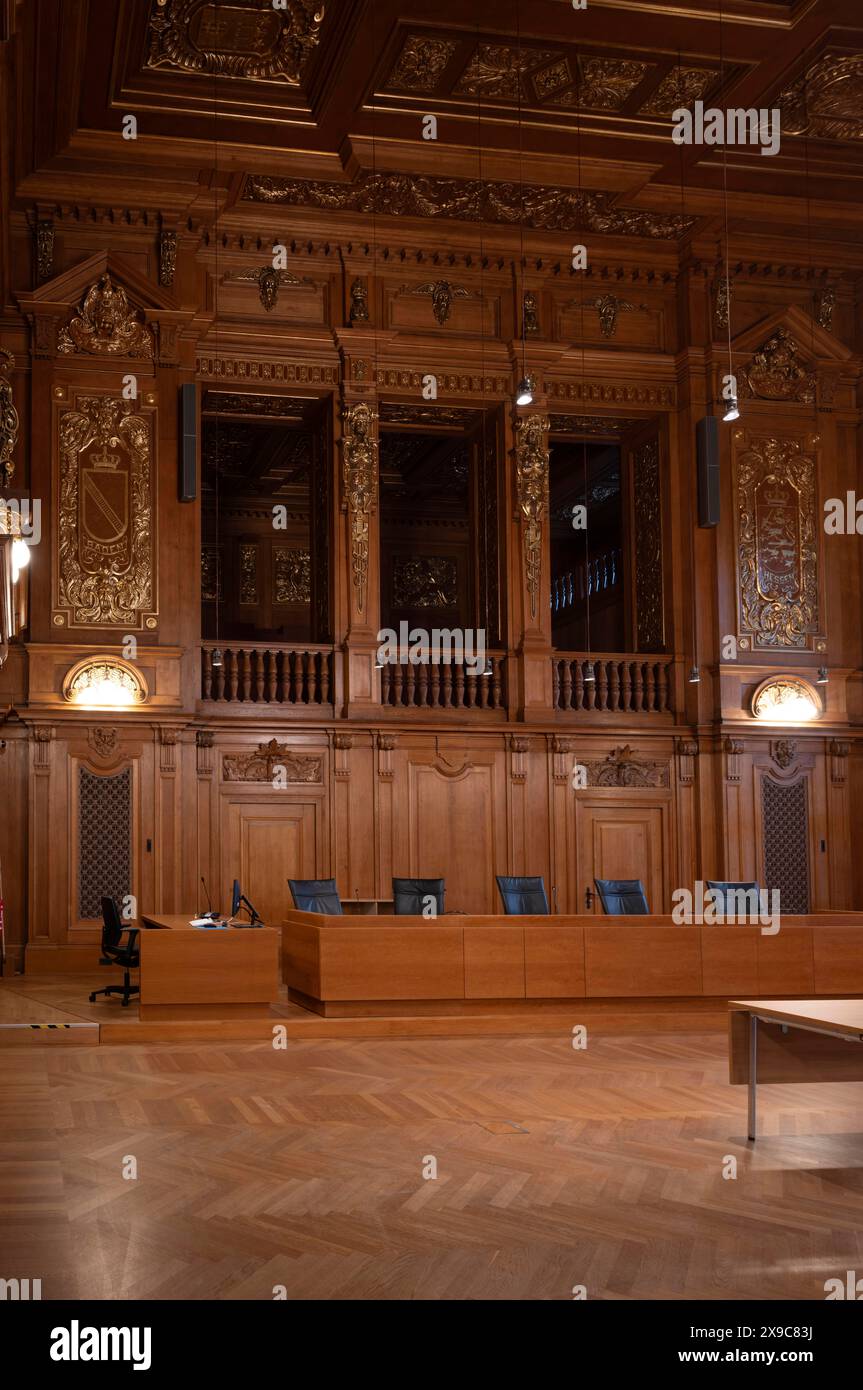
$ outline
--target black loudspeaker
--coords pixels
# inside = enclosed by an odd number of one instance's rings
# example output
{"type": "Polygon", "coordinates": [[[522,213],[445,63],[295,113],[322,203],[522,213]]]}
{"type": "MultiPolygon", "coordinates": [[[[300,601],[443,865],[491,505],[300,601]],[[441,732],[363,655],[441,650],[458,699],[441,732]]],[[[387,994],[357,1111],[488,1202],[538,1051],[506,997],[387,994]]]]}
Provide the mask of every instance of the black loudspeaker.
{"type": "Polygon", "coordinates": [[[719,420],[715,415],[698,420],[696,430],[696,446],[698,489],[698,523],[700,527],[714,527],[720,522],[719,420]]]}
{"type": "Polygon", "coordinates": [[[178,488],[180,501],[184,502],[195,501],[197,494],[197,388],[195,382],[180,386],[180,446],[178,458],[179,466],[178,488]]]}

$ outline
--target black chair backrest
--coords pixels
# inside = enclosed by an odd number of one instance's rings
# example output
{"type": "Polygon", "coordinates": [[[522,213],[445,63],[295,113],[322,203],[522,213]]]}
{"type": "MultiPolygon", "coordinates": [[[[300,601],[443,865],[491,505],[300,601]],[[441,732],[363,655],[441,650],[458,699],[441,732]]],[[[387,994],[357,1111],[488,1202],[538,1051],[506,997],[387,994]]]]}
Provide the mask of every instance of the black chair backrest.
{"type": "Polygon", "coordinates": [[[715,895],[714,906],[725,915],[732,914],[742,916],[758,913],[760,906],[758,882],[715,881],[706,880],[707,889],[715,895]]]}
{"type": "Polygon", "coordinates": [[[504,912],[509,915],[534,914],[549,915],[549,906],[542,876],[504,876],[496,875],[496,880],[503,904],[504,912]]]}
{"type": "Polygon", "coordinates": [[[394,878],[392,880],[394,906],[393,910],[395,915],[422,915],[428,897],[434,898],[436,915],[440,915],[444,913],[445,879],[441,878],[430,879],[422,878],[394,878]]]}
{"type": "Polygon", "coordinates": [[[118,907],[114,899],[108,896],[102,896],[101,904],[103,923],[101,943],[103,949],[107,947],[116,947],[120,942],[123,929],[123,925],[118,907]]]}
{"type": "Polygon", "coordinates": [[[594,879],[605,914],[611,915],[649,915],[649,909],[644,888],[640,880],[606,880],[594,879]]]}
{"type": "Polygon", "coordinates": [[[321,880],[299,880],[289,879],[288,884],[292,895],[295,908],[300,911],[313,912],[331,915],[342,915],[343,911],[337,888],[335,878],[321,880]]]}

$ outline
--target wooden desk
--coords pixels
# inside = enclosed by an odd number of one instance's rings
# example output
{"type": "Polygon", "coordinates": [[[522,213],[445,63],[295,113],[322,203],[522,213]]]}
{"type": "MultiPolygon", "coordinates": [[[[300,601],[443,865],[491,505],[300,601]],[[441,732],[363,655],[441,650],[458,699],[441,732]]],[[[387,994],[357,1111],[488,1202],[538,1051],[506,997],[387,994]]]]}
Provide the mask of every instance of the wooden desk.
{"type": "Polygon", "coordinates": [[[145,1020],[180,1020],[267,1017],[270,1005],[279,998],[279,930],[271,928],[212,930],[190,927],[188,915],[145,915],[141,916],[140,951],[140,1019],[145,1020]]]}
{"type": "Polygon", "coordinates": [[[474,1001],[521,1001],[525,1008],[556,1000],[717,1000],[723,1006],[733,996],[863,994],[863,914],[829,913],[783,917],[779,933],[764,935],[757,926],[679,925],[668,915],[605,918],[593,915],[489,916],[445,914],[436,919],[402,916],[336,916],[290,911],[283,926],[283,971],[293,999],[328,1016],[379,1016],[389,1013],[427,1012],[437,1003],[439,1012],[468,1012],[474,1001]]]}
{"type": "Polygon", "coordinates": [[[790,1083],[849,1081],[863,1082],[863,999],[820,1000],[729,1001],[729,1079],[732,1084],[749,1084],[748,1137],[752,1142],[756,1137],[756,1083],[790,1083]]]}

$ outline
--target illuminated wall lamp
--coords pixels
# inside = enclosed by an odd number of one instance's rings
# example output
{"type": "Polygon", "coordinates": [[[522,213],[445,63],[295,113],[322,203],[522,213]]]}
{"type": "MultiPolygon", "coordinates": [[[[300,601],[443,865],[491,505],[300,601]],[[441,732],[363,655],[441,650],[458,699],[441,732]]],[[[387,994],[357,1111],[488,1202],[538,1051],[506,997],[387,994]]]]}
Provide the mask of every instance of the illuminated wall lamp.
{"type": "Polygon", "coordinates": [[[823,712],[823,705],[816,688],[808,681],[798,676],[772,676],[759,685],[752,697],[751,710],[753,717],[761,721],[782,724],[794,724],[811,721],[820,717],[823,712]]]}
{"type": "Polygon", "coordinates": [[[148,696],[147,685],[141,673],[129,663],[117,658],[103,657],[87,658],[79,662],[68,672],[63,685],[63,698],[73,705],[83,709],[117,710],[131,709],[144,704],[148,696]]]}

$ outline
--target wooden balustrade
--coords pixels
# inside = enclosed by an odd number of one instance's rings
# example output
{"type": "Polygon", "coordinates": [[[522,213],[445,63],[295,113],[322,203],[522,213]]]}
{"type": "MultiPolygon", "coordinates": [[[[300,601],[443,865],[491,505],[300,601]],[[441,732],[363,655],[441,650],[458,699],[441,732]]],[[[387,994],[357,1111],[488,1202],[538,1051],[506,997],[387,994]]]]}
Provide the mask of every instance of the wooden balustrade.
{"type": "Polygon", "coordinates": [[[558,653],[552,659],[553,689],[553,705],[555,709],[570,711],[593,711],[607,713],[672,713],[674,708],[673,657],[657,655],[558,653]],[[589,679],[591,665],[595,679],[589,679]]]}
{"type": "Polygon", "coordinates": [[[506,707],[505,657],[501,654],[488,654],[485,674],[480,674],[464,663],[386,663],[381,669],[381,704],[392,707],[448,709],[501,710],[506,707]]]}
{"type": "Polygon", "coordinates": [[[252,704],[328,705],[332,703],[332,647],[295,648],[260,645],[232,646],[211,643],[202,646],[201,693],[202,700],[252,704]],[[221,663],[212,659],[216,651],[222,651],[221,663]]]}

